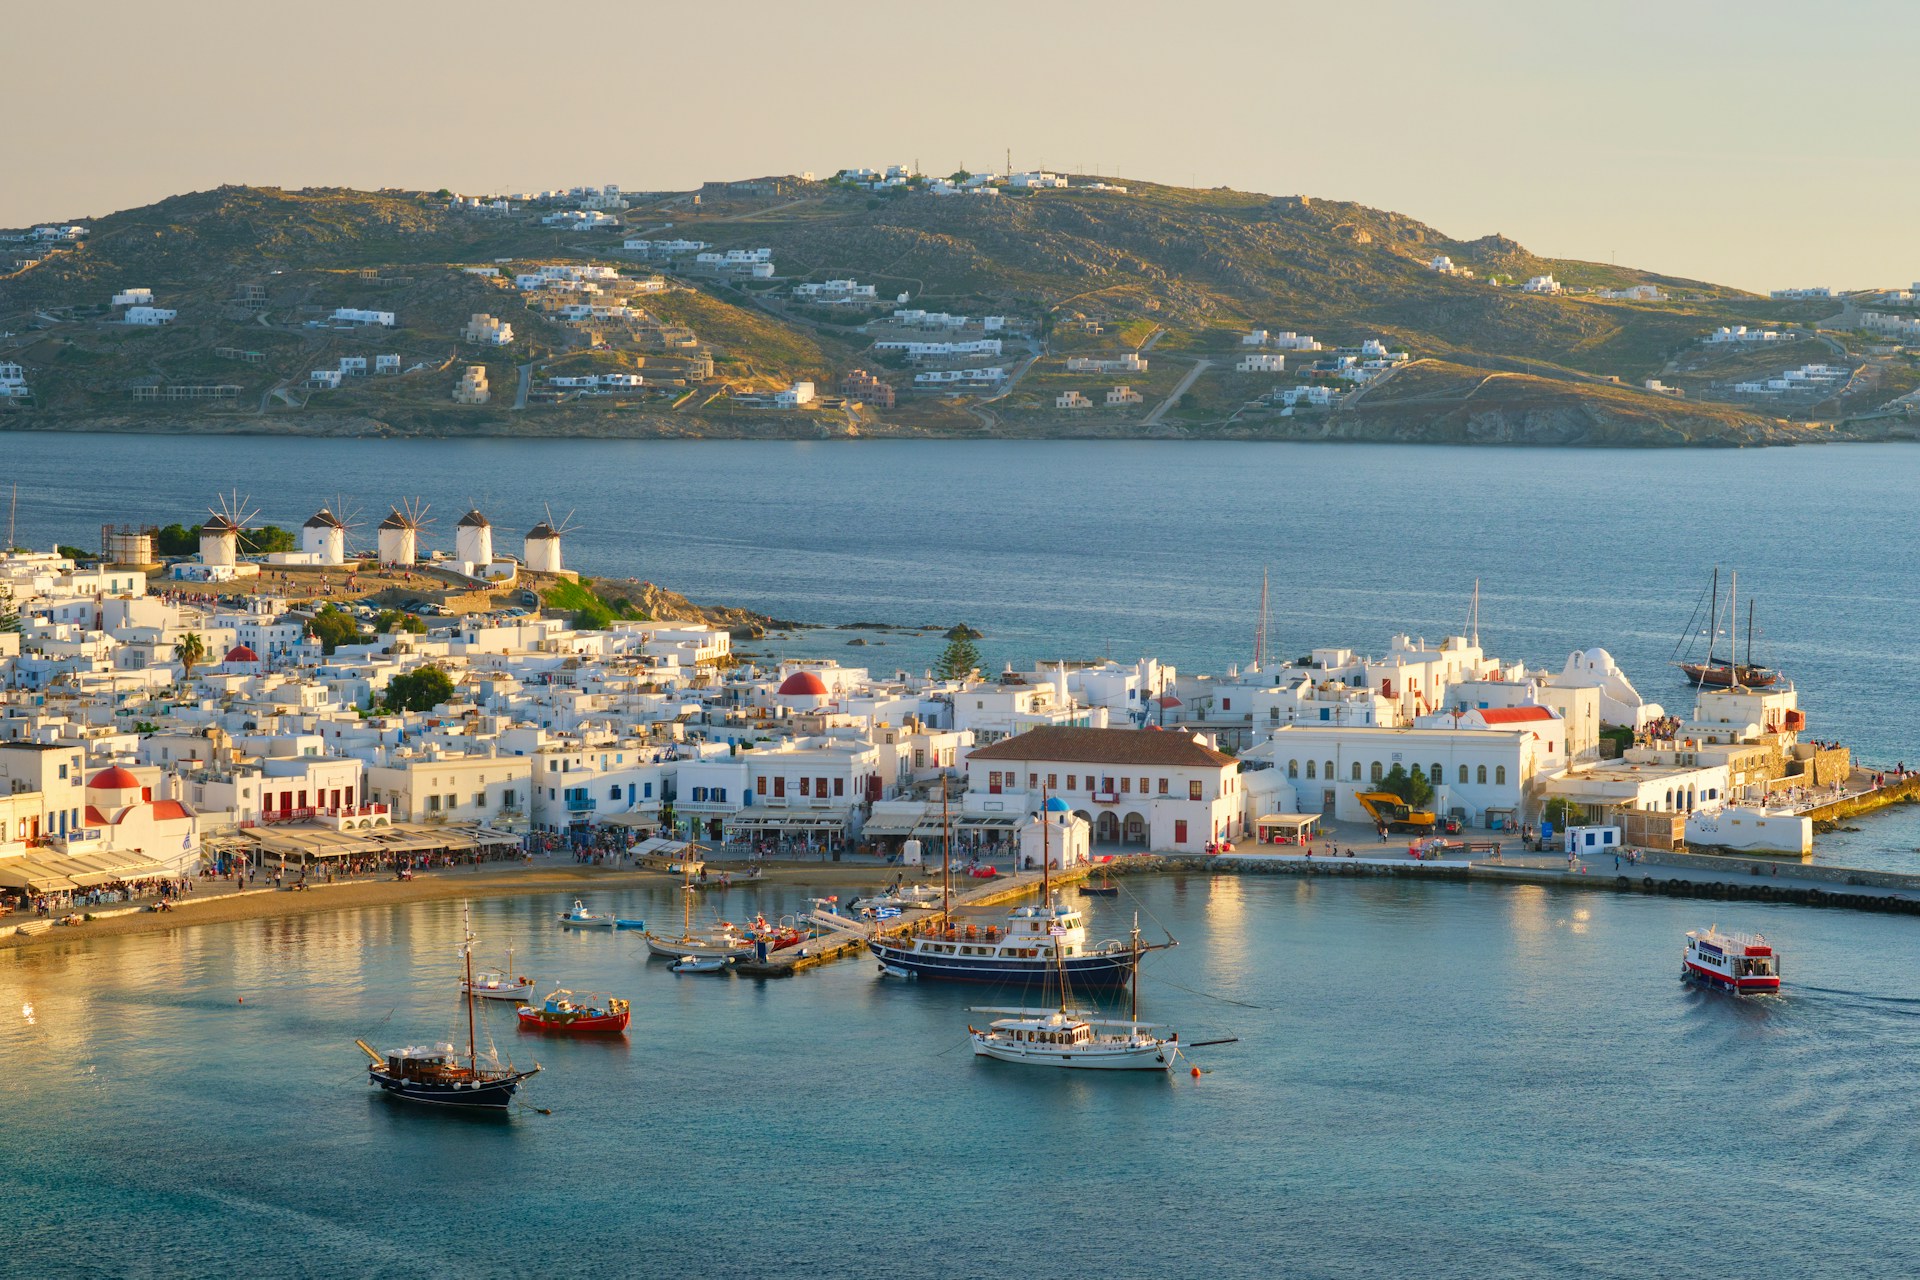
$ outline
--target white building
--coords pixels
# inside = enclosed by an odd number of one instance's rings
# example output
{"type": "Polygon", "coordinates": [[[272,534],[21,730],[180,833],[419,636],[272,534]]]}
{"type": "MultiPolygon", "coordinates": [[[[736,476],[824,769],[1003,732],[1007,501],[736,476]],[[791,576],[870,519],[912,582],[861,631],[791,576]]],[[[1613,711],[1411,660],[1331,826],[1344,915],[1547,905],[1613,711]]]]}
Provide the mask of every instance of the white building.
{"type": "Polygon", "coordinates": [[[1113,729],[1052,726],[1036,728],[971,751],[965,761],[969,785],[963,807],[968,815],[1006,814],[1022,818],[1041,811],[1044,797],[1057,797],[1091,825],[1096,842],[1182,852],[1201,852],[1212,840],[1241,834],[1247,822],[1238,761],[1207,746],[1195,735],[1139,729],[1113,729]]]}
{"type": "Polygon", "coordinates": [[[463,331],[463,339],[470,343],[493,346],[508,346],[513,340],[512,325],[487,313],[472,313],[463,331]]]}
{"type": "Polygon", "coordinates": [[[176,319],[178,313],[176,309],[159,308],[148,305],[137,305],[128,307],[122,318],[124,324],[150,327],[170,324],[176,319]]]}
{"type": "Polygon", "coordinates": [[[1245,373],[1281,373],[1285,371],[1285,356],[1277,353],[1259,352],[1244,356],[1235,367],[1237,371],[1245,373]]]}
{"type": "Polygon", "coordinates": [[[1142,404],[1144,400],[1143,395],[1125,384],[1109,389],[1105,396],[1105,403],[1108,408],[1133,406],[1142,404]]]}
{"type": "Polygon", "coordinates": [[[0,398],[25,398],[31,395],[24,368],[19,363],[8,361],[0,361],[0,398]]]}
{"type": "Polygon", "coordinates": [[[812,403],[815,398],[815,387],[811,381],[796,381],[788,388],[775,394],[775,403],[778,408],[796,409],[812,403]]]}
{"type": "Polygon", "coordinates": [[[1136,352],[1127,352],[1116,358],[1070,357],[1066,362],[1067,372],[1086,373],[1145,373],[1149,367],[1149,360],[1136,352]]]}
{"type": "Polygon", "coordinates": [[[334,310],[330,317],[331,322],[337,325],[361,327],[367,326],[396,327],[396,317],[395,312],[342,307],[334,310]]]}
{"type": "Polygon", "coordinates": [[[1531,294],[1553,295],[1561,293],[1563,289],[1560,283],[1555,280],[1551,274],[1546,274],[1530,278],[1522,287],[1523,292],[1531,294]]]}
{"type": "Polygon", "coordinates": [[[141,287],[133,287],[112,296],[111,306],[132,306],[141,305],[150,306],[155,299],[151,288],[141,287]]]}
{"type": "Polygon", "coordinates": [[[1075,410],[1080,409],[1088,409],[1092,407],[1092,401],[1079,391],[1075,390],[1068,390],[1056,396],[1055,405],[1057,409],[1075,410]]]}
{"type": "MultiPolygon", "coordinates": [[[[1771,291],[1770,297],[1777,300],[1830,299],[1835,295],[1831,287],[1808,287],[1806,288],[1790,288],[1771,291]]],[[[1916,284],[1916,289],[1920,289],[1920,284],[1916,284]]]]}

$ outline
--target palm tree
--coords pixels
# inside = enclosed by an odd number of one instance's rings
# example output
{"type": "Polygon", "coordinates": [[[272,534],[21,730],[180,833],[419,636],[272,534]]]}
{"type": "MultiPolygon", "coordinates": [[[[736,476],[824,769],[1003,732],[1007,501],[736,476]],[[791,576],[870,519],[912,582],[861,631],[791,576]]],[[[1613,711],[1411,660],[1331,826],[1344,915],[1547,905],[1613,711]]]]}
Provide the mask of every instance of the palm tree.
{"type": "Polygon", "coordinates": [[[183,667],[183,681],[190,681],[193,667],[201,663],[207,656],[204,640],[197,634],[189,632],[173,648],[173,657],[183,667]]]}

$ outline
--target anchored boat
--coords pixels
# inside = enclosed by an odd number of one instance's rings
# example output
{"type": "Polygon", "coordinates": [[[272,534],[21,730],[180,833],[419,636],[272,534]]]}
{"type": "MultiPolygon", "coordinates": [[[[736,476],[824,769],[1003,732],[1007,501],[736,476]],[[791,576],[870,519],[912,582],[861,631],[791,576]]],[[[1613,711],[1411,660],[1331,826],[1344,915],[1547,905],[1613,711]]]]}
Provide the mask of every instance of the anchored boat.
{"type": "Polygon", "coordinates": [[[1068,980],[1064,972],[1059,975],[1060,1005],[1054,1009],[981,1007],[973,1012],[1012,1015],[993,1021],[986,1030],[968,1028],[974,1054],[1014,1064],[1069,1069],[1170,1071],[1180,1051],[1177,1031],[1163,1038],[1152,1033],[1158,1025],[1138,1020],[1137,960],[1140,950],[1137,916],[1130,950],[1134,957],[1131,1017],[1124,1019],[1102,1017],[1071,1006],[1068,980]]]}
{"type": "Polygon", "coordinates": [[[462,994],[467,1016],[469,1035],[466,1055],[458,1055],[451,1044],[393,1049],[382,1055],[361,1038],[354,1042],[370,1058],[369,1081],[388,1095],[414,1102],[473,1110],[506,1110],[522,1082],[542,1070],[537,1063],[529,1070],[516,1070],[510,1062],[502,1067],[495,1052],[483,1066],[477,1054],[471,951],[474,938],[468,924],[463,947],[466,974],[462,994]]]}
{"type": "Polygon", "coordinates": [[[870,938],[868,947],[887,976],[988,984],[1053,986],[1065,979],[1085,989],[1116,989],[1126,986],[1142,953],[1175,945],[1174,940],[1135,949],[1116,939],[1090,943],[1081,912],[1054,899],[1050,878],[1050,846],[1043,841],[1041,903],[1017,907],[1008,912],[1003,926],[960,925],[951,920],[949,897],[939,917],[917,925],[903,938],[870,938]]]}
{"type": "Polygon", "coordinates": [[[1727,611],[1730,633],[1727,658],[1718,657],[1715,652],[1720,621],[1718,587],[1718,571],[1716,566],[1708,596],[1708,650],[1704,661],[1689,661],[1679,648],[1687,645],[1700,611],[1698,604],[1687,630],[1676,647],[1674,665],[1678,667],[1695,686],[1703,688],[1767,688],[1781,679],[1780,671],[1753,664],[1754,602],[1750,596],[1745,661],[1735,661],[1739,645],[1737,603],[1737,573],[1731,574],[1727,611]]]}
{"type": "Polygon", "coordinates": [[[627,1030],[630,1014],[630,1004],[627,1000],[598,993],[579,994],[558,988],[537,1005],[531,1005],[517,1010],[521,1029],[568,1034],[619,1034],[627,1030]]]}
{"type": "Polygon", "coordinates": [[[693,929],[693,898],[697,891],[693,878],[696,861],[691,848],[683,861],[683,933],[677,937],[668,937],[648,931],[645,938],[649,953],[655,957],[678,961],[688,957],[728,960],[750,956],[754,951],[754,940],[740,933],[731,923],[722,921],[718,931],[707,934],[696,934],[693,929]]]}
{"type": "Polygon", "coordinates": [[[513,948],[510,944],[507,951],[507,964],[503,969],[483,971],[473,977],[463,980],[463,990],[477,998],[515,1002],[524,1002],[532,998],[534,990],[533,980],[523,975],[514,975],[513,948]]]}
{"type": "Polygon", "coordinates": [[[1762,935],[1723,934],[1714,926],[1705,931],[1689,931],[1683,955],[1682,978],[1734,994],[1776,993],[1781,987],[1780,958],[1762,935]]]}
{"type": "Polygon", "coordinates": [[[644,920],[623,918],[589,911],[580,899],[575,901],[571,910],[560,915],[557,920],[564,927],[621,930],[645,930],[646,926],[644,920]]]}

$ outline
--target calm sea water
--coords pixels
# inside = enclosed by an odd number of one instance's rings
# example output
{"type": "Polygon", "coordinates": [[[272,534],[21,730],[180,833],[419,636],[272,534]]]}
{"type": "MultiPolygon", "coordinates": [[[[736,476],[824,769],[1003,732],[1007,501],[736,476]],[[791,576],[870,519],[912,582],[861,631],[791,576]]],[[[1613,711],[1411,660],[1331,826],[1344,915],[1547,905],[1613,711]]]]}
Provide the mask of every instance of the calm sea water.
{"type": "MultiPolygon", "coordinates": [[[[8,1205],[4,1270],[15,1275],[791,1275],[1646,1276],[1705,1266],[1753,1276],[1901,1276],[1920,1270],[1920,1130],[1911,1122],[1920,1007],[1905,981],[1912,929],[1899,917],[1717,903],[1785,949],[1788,995],[1745,1003],[1691,991],[1676,980],[1682,931],[1707,922],[1699,903],[1522,887],[1189,878],[1132,882],[1150,929],[1163,922],[1182,944],[1149,960],[1142,1000],[1190,1041],[1237,1034],[1241,1044],[1194,1051],[1202,1079],[1083,1078],[975,1061],[964,1043],[972,992],[883,981],[867,962],[848,961],[783,982],[671,975],[627,936],[565,934],[549,925],[564,895],[475,903],[482,958],[516,940],[520,966],[547,981],[630,996],[636,1019],[626,1041],[585,1043],[523,1038],[496,1014],[495,1037],[516,1061],[544,1064],[524,1099],[553,1111],[487,1122],[416,1110],[368,1089],[355,1036],[386,1046],[450,1034],[460,904],[423,904],[66,944],[19,953],[0,968],[0,1203],[8,1205]]],[[[735,890],[724,912],[797,909],[802,890],[735,890]]],[[[593,894],[604,908],[672,915],[670,892],[593,894]]],[[[1096,932],[1123,932],[1134,902],[1097,904],[1096,932]]]]}
{"type": "MultiPolygon", "coordinates": [[[[986,662],[1152,654],[1189,669],[1218,671],[1250,659],[1263,567],[1272,571],[1272,652],[1287,657],[1327,643],[1378,653],[1396,631],[1436,638],[1462,629],[1476,578],[1482,587],[1481,638],[1494,654],[1558,668],[1573,649],[1608,647],[1648,697],[1685,711],[1692,695],[1667,663],[1715,564],[1739,570],[1742,594],[1759,600],[1758,657],[1795,678],[1815,735],[1841,738],[1874,763],[1920,763],[1920,666],[1911,639],[1920,602],[1919,451],[1904,445],[1733,451],[1510,450],[1289,444],[1070,442],[886,442],[414,441],[0,434],[0,480],[19,483],[18,539],[95,546],[103,522],[196,523],[219,490],[249,493],[267,520],[290,528],[342,494],[359,515],[363,543],[390,503],[419,494],[432,504],[431,546],[450,546],[454,519],[478,502],[510,549],[548,505],[575,518],[567,563],[591,574],[645,577],[693,596],[814,622],[969,623],[984,630],[986,662]]],[[[830,656],[885,672],[924,669],[942,642],[887,635],[850,649],[851,632],[804,632],[753,647],[762,652],[830,656]]],[[[1920,817],[1885,815],[1824,842],[1821,855],[1865,865],[1920,868],[1920,817]]]]}

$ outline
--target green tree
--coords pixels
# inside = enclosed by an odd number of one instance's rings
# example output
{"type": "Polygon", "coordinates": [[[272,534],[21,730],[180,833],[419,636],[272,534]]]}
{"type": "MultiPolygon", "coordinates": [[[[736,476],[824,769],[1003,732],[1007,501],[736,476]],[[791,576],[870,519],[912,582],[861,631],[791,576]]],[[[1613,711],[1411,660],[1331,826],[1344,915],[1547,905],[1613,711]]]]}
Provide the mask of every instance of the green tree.
{"type": "Polygon", "coordinates": [[[1380,788],[1395,795],[1413,809],[1423,809],[1432,802],[1434,795],[1432,786],[1425,774],[1417,767],[1410,772],[1402,764],[1395,764],[1382,781],[1380,788]]]}
{"type": "Polygon", "coordinates": [[[190,529],[178,523],[173,523],[161,528],[157,534],[155,546],[158,554],[168,556],[194,555],[197,551],[198,526],[190,529]]]}
{"type": "Polygon", "coordinates": [[[364,643],[366,638],[353,616],[333,605],[329,604],[321,609],[315,616],[311,624],[313,632],[322,641],[324,653],[333,654],[340,644],[364,643]]]}
{"type": "Polygon", "coordinates": [[[1584,814],[1582,805],[1562,797],[1554,797],[1546,802],[1543,811],[1543,819],[1554,826],[1557,831],[1582,823],[1584,814]]]}
{"type": "Polygon", "coordinates": [[[374,623],[374,630],[381,634],[390,634],[398,632],[405,632],[413,634],[424,634],[427,629],[425,622],[418,615],[395,609],[384,609],[377,614],[374,623]]]}
{"type": "Polygon", "coordinates": [[[294,551],[296,545],[295,535],[290,531],[275,525],[266,525],[259,528],[244,531],[238,540],[239,548],[245,554],[263,554],[294,551]]]}
{"type": "Polygon", "coordinates": [[[981,654],[971,638],[963,634],[951,638],[934,665],[933,671],[936,678],[944,680],[963,679],[981,666],[981,654]]]}
{"type": "Polygon", "coordinates": [[[393,677],[388,684],[385,697],[385,708],[391,712],[415,711],[419,712],[430,711],[450,700],[454,694],[454,685],[450,676],[439,665],[429,664],[411,673],[406,673],[393,677]]]}
{"type": "Polygon", "coordinates": [[[85,550],[77,547],[61,544],[56,546],[57,553],[62,556],[75,561],[91,560],[95,558],[85,550]]]}
{"type": "Polygon", "coordinates": [[[173,657],[183,667],[183,680],[190,680],[193,668],[206,660],[207,652],[204,640],[196,633],[188,632],[176,643],[173,650],[173,657]]]}

